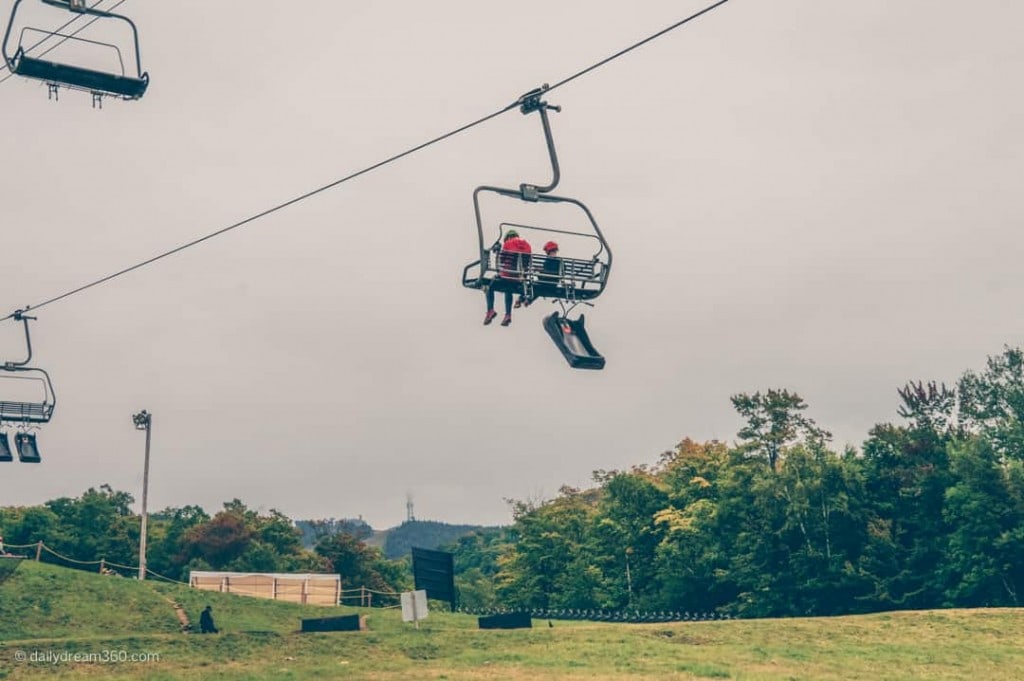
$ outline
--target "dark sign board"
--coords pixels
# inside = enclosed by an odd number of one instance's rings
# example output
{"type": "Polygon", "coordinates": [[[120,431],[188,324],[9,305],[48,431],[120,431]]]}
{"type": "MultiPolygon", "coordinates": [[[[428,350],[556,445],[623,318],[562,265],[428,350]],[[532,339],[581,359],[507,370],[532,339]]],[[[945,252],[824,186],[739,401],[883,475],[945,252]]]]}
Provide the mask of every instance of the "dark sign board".
{"type": "Polygon", "coordinates": [[[532,628],[532,620],[529,612],[515,612],[478,617],[478,624],[480,629],[501,629],[532,628]]]}
{"type": "Polygon", "coordinates": [[[341,616],[324,618],[306,619],[301,619],[301,632],[307,632],[350,631],[360,631],[360,615],[350,615],[348,616],[341,616]]]}
{"type": "Polygon", "coordinates": [[[453,612],[456,606],[456,599],[454,579],[453,554],[445,552],[412,547],[413,571],[416,590],[426,590],[428,598],[450,602],[453,612]]]}

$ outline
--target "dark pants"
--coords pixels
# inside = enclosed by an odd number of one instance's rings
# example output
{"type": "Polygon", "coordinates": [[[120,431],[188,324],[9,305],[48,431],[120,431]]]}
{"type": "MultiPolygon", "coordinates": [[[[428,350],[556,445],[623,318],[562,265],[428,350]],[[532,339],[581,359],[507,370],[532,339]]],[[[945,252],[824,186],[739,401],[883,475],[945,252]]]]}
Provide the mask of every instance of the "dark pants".
{"type": "MultiPolygon", "coordinates": [[[[495,299],[495,293],[491,287],[488,287],[485,292],[486,303],[488,311],[494,309],[495,299]]],[[[505,314],[509,315],[511,314],[513,301],[513,291],[504,291],[505,314]]]]}

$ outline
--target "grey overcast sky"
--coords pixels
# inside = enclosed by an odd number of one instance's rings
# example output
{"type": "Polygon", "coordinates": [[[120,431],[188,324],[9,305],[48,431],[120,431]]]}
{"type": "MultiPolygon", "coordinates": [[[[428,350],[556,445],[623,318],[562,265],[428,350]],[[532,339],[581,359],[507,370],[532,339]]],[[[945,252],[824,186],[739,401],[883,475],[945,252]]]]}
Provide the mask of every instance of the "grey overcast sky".
{"type": "MultiPolygon", "coordinates": [[[[0,505],[35,504],[106,483],[141,497],[143,435],[132,428],[131,415],[144,408],[154,413],[149,509],[197,503],[212,513],[233,498],[296,518],[361,516],[378,529],[401,523],[411,493],[418,518],[493,525],[511,521],[505,498],[551,498],[561,485],[587,486],[593,471],[650,463],[684,437],[733,441],[740,424],[729,395],[777,387],[798,391],[838,445],[860,445],[874,423],[896,420],[897,388],[909,379],[949,381],[1020,340],[1024,208],[1018,186],[1024,170],[1023,2],[996,0],[957,3],[928,0],[732,0],[717,10],[551,93],[552,123],[563,172],[557,193],[585,201],[608,237],[615,259],[608,290],[586,314],[594,345],[608,358],[604,372],[571,371],[540,326],[549,303],[517,312],[512,327],[482,326],[483,296],[460,286],[461,271],[477,251],[471,192],[480,184],[511,185],[550,177],[538,120],[513,111],[461,135],[172,257],[41,309],[33,328],[35,362],[53,375],[58,399],[55,418],[38,432],[43,464],[2,464],[0,505]]],[[[151,84],[143,100],[91,108],[89,95],[65,90],[54,103],[41,83],[13,77],[0,85],[3,128],[1,314],[45,300],[264,210],[495,111],[542,83],[554,83],[704,7],[690,0],[515,2],[224,2],[127,0],[116,9],[135,19],[151,84]]],[[[27,23],[56,28],[68,15],[34,0],[24,0],[27,23]]],[[[0,356],[21,357],[21,328],[0,323],[0,356]]],[[[78,35],[98,41],[125,37],[98,22],[78,35]]]]}

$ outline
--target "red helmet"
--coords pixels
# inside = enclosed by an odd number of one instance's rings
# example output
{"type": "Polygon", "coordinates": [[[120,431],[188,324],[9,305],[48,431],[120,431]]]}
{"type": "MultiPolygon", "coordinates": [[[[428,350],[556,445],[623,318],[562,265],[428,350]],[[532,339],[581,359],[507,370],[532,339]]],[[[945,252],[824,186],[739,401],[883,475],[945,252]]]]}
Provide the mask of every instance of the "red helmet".
{"type": "Polygon", "coordinates": [[[543,245],[543,249],[546,253],[559,250],[559,247],[557,243],[553,241],[549,241],[543,245]]]}

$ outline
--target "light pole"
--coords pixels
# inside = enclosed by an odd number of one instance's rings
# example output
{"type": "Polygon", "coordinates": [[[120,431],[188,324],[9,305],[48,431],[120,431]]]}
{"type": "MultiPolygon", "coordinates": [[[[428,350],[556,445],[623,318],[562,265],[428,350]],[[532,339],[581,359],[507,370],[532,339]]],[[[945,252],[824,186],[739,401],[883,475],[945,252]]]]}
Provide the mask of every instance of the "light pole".
{"type": "Polygon", "coordinates": [[[625,551],[625,568],[626,566],[625,574],[627,582],[628,596],[628,607],[632,609],[632,601],[633,595],[629,559],[634,550],[630,547],[627,547],[625,551]]]}
{"type": "Polygon", "coordinates": [[[133,421],[136,429],[145,430],[146,434],[143,480],[142,497],[139,560],[139,569],[138,580],[145,580],[146,573],[147,519],[147,502],[151,431],[152,415],[145,410],[133,415],[133,421]]]}

